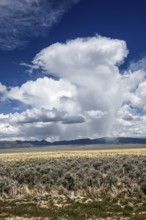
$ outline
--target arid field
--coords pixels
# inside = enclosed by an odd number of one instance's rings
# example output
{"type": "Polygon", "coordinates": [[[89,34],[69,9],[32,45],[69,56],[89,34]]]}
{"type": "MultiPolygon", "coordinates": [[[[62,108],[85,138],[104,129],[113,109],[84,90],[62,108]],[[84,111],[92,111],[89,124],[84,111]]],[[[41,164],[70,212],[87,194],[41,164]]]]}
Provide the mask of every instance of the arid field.
{"type": "Polygon", "coordinates": [[[91,146],[81,147],[58,147],[35,149],[20,149],[9,151],[0,150],[0,219],[37,219],[66,220],[70,219],[85,220],[103,219],[112,220],[117,219],[142,220],[146,220],[146,148],[138,146],[130,146],[102,146],[96,147],[91,146]]]}

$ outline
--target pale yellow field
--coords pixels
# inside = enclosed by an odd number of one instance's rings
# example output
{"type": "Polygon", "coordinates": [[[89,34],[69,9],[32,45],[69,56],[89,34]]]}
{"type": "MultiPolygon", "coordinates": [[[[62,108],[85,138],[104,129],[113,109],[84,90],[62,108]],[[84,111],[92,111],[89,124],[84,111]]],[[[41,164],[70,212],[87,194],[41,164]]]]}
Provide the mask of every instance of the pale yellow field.
{"type": "Polygon", "coordinates": [[[133,148],[127,148],[125,149],[104,149],[94,150],[96,149],[88,150],[89,149],[75,150],[71,149],[67,150],[56,150],[49,151],[51,150],[42,151],[38,150],[34,151],[12,152],[1,152],[0,155],[0,161],[13,161],[31,159],[35,159],[39,158],[44,159],[50,158],[71,157],[103,157],[107,156],[126,155],[141,155],[146,156],[146,148],[137,148],[131,149],[133,148]]]}

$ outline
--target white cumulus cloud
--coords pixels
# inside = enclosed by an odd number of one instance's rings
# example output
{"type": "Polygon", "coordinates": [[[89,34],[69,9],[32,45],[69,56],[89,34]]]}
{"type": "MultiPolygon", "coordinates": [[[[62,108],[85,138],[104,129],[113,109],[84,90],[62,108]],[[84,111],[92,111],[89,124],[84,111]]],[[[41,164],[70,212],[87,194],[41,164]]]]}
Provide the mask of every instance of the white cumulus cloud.
{"type": "Polygon", "coordinates": [[[121,73],[119,66],[127,56],[128,52],[125,42],[121,40],[108,38],[96,35],[98,36],[87,38],[80,38],[62,43],[56,43],[40,51],[32,61],[32,69],[38,69],[48,74],[48,77],[39,78],[34,81],[29,81],[18,87],[14,87],[7,89],[2,86],[3,100],[19,101],[25,105],[27,110],[19,113],[1,114],[0,118],[1,124],[1,138],[6,136],[4,133],[8,126],[9,136],[13,139],[35,139],[39,140],[43,139],[50,140],[58,140],[82,138],[95,138],[105,136],[144,136],[146,133],[146,128],[145,124],[146,120],[146,73],[144,69],[129,69],[121,73]],[[51,74],[52,78],[49,78],[51,74]]]}
{"type": "Polygon", "coordinates": [[[60,108],[62,100],[62,99],[66,99],[71,100],[76,93],[76,87],[69,82],[63,79],[58,80],[58,81],[45,77],[43,78],[39,78],[35,81],[29,81],[23,84],[22,86],[18,87],[12,87],[7,94],[7,98],[20,101],[27,105],[29,105],[33,107],[50,108],[48,109],[56,108],[60,108]]]}

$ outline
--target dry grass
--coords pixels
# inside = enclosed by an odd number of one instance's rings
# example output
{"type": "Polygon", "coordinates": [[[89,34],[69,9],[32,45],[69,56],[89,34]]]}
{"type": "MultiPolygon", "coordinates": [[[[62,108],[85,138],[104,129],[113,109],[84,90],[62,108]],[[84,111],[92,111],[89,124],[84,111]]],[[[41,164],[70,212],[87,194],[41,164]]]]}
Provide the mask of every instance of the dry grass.
{"type": "Polygon", "coordinates": [[[70,158],[75,157],[90,157],[88,158],[95,157],[103,157],[107,156],[107,157],[119,155],[144,155],[142,156],[146,155],[146,148],[133,147],[135,148],[133,150],[130,146],[130,148],[126,147],[128,148],[120,149],[122,148],[116,149],[97,149],[88,150],[87,148],[83,148],[78,150],[77,149],[73,150],[73,148],[71,148],[65,149],[67,150],[57,148],[56,151],[51,149],[40,151],[39,149],[31,150],[32,149],[28,150],[25,153],[24,149],[17,152],[13,152],[13,150],[11,153],[5,152],[0,152],[0,160],[3,161],[15,161],[29,159],[40,159],[57,158],[66,157],[70,158]]]}
{"type": "Polygon", "coordinates": [[[0,219],[18,219],[22,220],[25,215],[26,219],[38,220],[40,219],[61,220],[96,220],[101,219],[114,220],[118,219],[137,220],[145,220],[146,210],[146,149],[137,147],[128,146],[120,147],[117,149],[113,149],[103,146],[104,149],[93,149],[85,147],[77,149],[72,147],[66,148],[51,148],[25,150],[25,149],[12,152],[0,152],[0,201],[0,219]]]}

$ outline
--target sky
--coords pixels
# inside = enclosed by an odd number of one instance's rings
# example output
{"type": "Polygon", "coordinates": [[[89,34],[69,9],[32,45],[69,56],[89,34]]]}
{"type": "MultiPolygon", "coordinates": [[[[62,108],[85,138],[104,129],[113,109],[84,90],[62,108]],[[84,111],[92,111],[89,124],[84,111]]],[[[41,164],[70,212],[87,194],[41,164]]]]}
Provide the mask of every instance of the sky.
{"type": "Polygon", "coordinates": [[[53,141],[77,139],[81,138],[118,137],[146,137],[146,29],[145,25],[146,17],[146,0],[128,0],[50,0],[1,0],[0,3],[0,140],[42,140],[53,141]]]}

